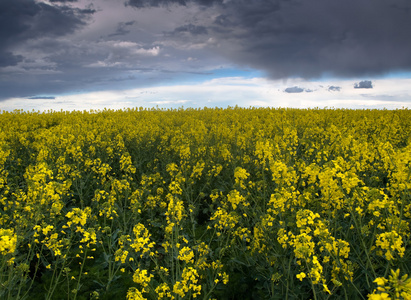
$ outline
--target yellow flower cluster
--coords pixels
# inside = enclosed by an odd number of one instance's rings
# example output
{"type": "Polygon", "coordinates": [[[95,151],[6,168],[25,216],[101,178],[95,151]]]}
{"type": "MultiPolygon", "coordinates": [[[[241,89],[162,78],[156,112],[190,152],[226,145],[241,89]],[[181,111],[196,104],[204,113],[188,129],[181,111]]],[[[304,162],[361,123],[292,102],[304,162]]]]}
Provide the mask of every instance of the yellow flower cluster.
{"type": "Polygon", "coordinates": [[[150,242],[150,236],[151,236],[148,231],[143,224],[138,224],[134,226],[133,230],[135,237],[134,241],[133,242],[130,246],[134,249],[135,252],[140,253],[140,257],[147,253],[150,253],[150,250],[154,247],[155,243],[154,242],[150,242]]]}
{"type": "MultiPolygon", "coordinates": [[[[198,284],[199,278],[199,276],[197,270],[192,267],[187,267],[183,269],[182,278],[181,280],[176,282],[173,286],[173,292],[174,294],[179,296],[179,297],[183,298],[189,293],[191,294],[193,298],[195,298],[199,295],[201,294],[201,285],[198,284]]],[[[170,298],[175,300],[175,297],[170,298]]]]}
{"type": "Polygon", "coordinates": [[[385,232],[378,235],[376,241],[376,246],[381,248],[384,251],[378,251],[379,253],[383,252],[387,260],[391,260],[394,259],[393,253],[394,254],[397,250],[398,256],[403,257],[405,250],[403,246],[402,236],[401,238],[396,231],[392,231],[390,232],[385,232]]]}
{"type": "Polygon", "coordinates": [[[391,299],[411,299],[411,278],[408,278],[407,274],[400,277],[400,269],[395,270],[397,271],[391,270],[391,274],[390,274],[388,279],[381,277],[376,278],[374,282],[379,286],[368,296],[368,300],[391,299]]]}
{"type": "Polygon", "coordinates": [[[0,120],[0,299],[67,299],[111,299],[115,293],[121,299],[275,299],[279,296],[289,299],[311,297],[315,299],[344,298],[397,299],[410,299],[410,281],[408,277],[411,255],[411,112],[406,109],[399,110],[289,109],[229,107],[225,109],[136,109],[71,112],[1,112],[0,120]]]}
{"type": "Polygon", "coordinates": [[[17,237],[14,232],[13,229],[0,229],[0,251],[1,255],[12,254],[15,252],[16,248],[17,241],[17,237]]]}

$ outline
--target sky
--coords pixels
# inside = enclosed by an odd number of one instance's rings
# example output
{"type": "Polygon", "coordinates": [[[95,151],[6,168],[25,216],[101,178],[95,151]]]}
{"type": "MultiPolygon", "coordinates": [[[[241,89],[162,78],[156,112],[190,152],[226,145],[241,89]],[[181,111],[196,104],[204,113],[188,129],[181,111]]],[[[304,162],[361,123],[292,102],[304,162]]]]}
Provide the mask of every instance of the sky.
{"type": "Polygon", "coordinates": [[[143,0],[0,0],[0,110],[61,110],[120,109],[130,107],[188,108],[240,106],[245,107],[343,108],[364,109],[398,109],[411,107],[411,1],[406,0],[143,0]]]}

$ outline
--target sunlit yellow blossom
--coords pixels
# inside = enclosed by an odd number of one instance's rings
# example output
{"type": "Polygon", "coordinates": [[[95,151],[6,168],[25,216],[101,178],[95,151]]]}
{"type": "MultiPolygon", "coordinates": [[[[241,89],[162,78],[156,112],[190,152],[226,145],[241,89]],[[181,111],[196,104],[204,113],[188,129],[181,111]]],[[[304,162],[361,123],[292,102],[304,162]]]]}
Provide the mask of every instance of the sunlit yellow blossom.
{"type": "Polygon", "coordinates": [[[86,224],[88,216],[90,216],[91,212],[91,208],[89,207],[88,207],[83,210],[79,208],[73,208],[73,210],[67,213],[66,216],[70,221],[66,222],[69,227],[74,224],[75,225],[79,225],[83,226],[86,224]]]}
{"type": "Polygon", "coordinates": [[[149,283],[150,283],[151,279],[153,276],[152,274],[148,275],[148,271],[147,270],[143,270],[137,269],[134,274],[133,277],[133,281],[138,284],[142,287],[142,290],[140,290],[144,293],[149,291],[148,290],[147,288],[149,283]]]}
{"type": "Polygon", "coordinates": [[[395,258],[394,257],[393,254],[397,253],[401,258],[404,254],[405,249],[403,246],[402,236],[401,238],[396,231],[392,231],[390,232],[382,233],[377,236],[376,245],[376,246],[381,248],[384,252],[385,256],[387,260],[391,260],[395,258]]]}
{"type": "Polygon", "coordinates": [[[388,279],[381,277],[376,278],[374,281],[378,286],[373,292],[372,294],[368,295],[368,298],[373,300],[376,299],[411,299],[411,278],[408,278],[408,273],[400,277],[400,271],[398,268],[396,271],[392,270],[391,271],[388,279]]]}
{"type": "Polygon", "coordinates": [[[178,257],[179,260],[184,261],[187,263],[191,262],[192,263],[193,263],[194,253],[189,247],[182,247],[184,248],[180,249],[178,257]]]}
{"type": "Polygon", "coordinates": [[[158,297],[158,299],[168,298],[172,298],[171,293],[169,286],[168,287],[167,283],[161,283],[155,290],[156,293],[158,297]]]}
{"type": "Polygon", "coordinates": [[[134,288],[130,288],[127,293],[127,300],[144,300],[146,299],[138,289],[134,288]]]}
{"type": "Polygon", "coordinates": [[[303,272],[300,273],[295,276],[301,281],[306,277],[306,274],[303,272]]]}
{"type": "Polygon", "coordinates": [[[227,196],[227,199],[229,203],[231,203],[233,210],[237,209],[237,207],[240,203],[241,204],[245,206],[248,206],[248,204],[245,199],[240,193],[240,192],[236,190],[232,190],[227,196]]]}
{"type": "Polygon", "coordinates": [[[173,293],[180,296],[180,297],[184,297],[188,292],[191,292],[193,297],[195,297],[201,294],[201,285],[198,285],[198,277],[199,277],[198,273],[194,268],[190,267],[185,267],[182,273],[182,277],[181,281],[178,281],[174,284],[173,289],[173,293]]]}
{"type": "Polygon", "coordinates": [[[236,185],[237,184],[243,189],[247,188],[246,187],[244,184],[244,180],[246,180],[250,175],[246,170],[240,167],[237,167],[235,170],[234,175],[236,185]]]}
{"type": "Polygon", "coordinates": [[[140,256],[141,257],[145,254],[150,252],[150,251],[154,246],[155,243],[150,241],[150,234],[143,224],[142,225],[141,223],[134,226],[133,230],[135,237],[133,242],[131,246],[137,253],[141,253],[140,256]]]}
{"type": "Polygon", "coordinates": [[[3,255],[14,253],[16,249],[17,241],[17,237],[14,233],[14,230],[10,229],[0,229],[0,253],[3,255]]]}

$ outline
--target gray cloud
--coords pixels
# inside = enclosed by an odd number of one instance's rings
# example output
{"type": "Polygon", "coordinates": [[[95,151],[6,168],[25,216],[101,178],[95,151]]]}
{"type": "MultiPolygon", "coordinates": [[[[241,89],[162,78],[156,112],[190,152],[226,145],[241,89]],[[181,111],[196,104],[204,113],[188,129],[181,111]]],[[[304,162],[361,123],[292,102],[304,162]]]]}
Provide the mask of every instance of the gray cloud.
{"type": "Polygon", "coordinates": [[[158,7],[164,5],[177,4],[182,5],[186,5],[186,1],[184,0],[129,0],[126,2],[126,6],[127,5],[133,6],[137,8],[150,7],[158,7]]]}
{"type": "Polygon", "coordinates": [[[84,17],[89,14],[93,14],[95,12],[93,10],[87,9],[82,10],[78,9],[73,9],[65,6],[61,7],[51,6],[44,3],[40,3],[36,5],[38,5],[40,9],[39,13],[33,21],[32,26],[32,30],[29,32],[43,35],[60,36],[68,34],[73,32],[86,24],[84,17]]]}
{"type": "Polygon", "coordinates": [[[0,2],[1,19],[0,17],[0,39],[2,42],[0,45],[0,49],[7,46],[17,39],[21,39],[25,32],[31,31],[31,22],[34,18],[40,11],[40,7],[33,2],[28,0],[23,1],[5,0],[0,2]]]}
{"type": "Polygon", "coordinates": [[[111,34],[109,34],[109,37],[116,36],[126,35],[126,34],[130,33],[130,30],[128,28],[136,23],[136,21],[131,21],[127,22],[119,22],[117,26],[117,28],[115,32],[111,34]]]}
{"type": "MultiPolygon", "coordinates": [[[[210,50],[237,64],[263,70],[273,78],[301,77],[309,79],[328,75],[339,77],[378,75],[393,71],[411,70],[411,57],[408,50],[411,46],[411,42],[407,28],[411,28],[411,11],[407,0],[399,0],[394,4],[385,0],[374,0],[370,8],[370,2],[363,0],[332,1],[326,0],[305,1],[291,0],[277,0],[269,1],[263,0],[247,1],[243,0],[219,1],[173,0],[129,0],[128,4],[138,8],[143,7],[155,7],[172,4],[185,6],[189,3],[208,5],[207,11],[214,12],[212,18],[197,19],[195,26],[202,28],[215,42],[216,47],[210,50]]],[[[189,29],[179,26],[176,30],[189,29]]]]}
{"type": "Polygon", "coordinates": [[[227,2],[220,10],[220,15],[214,19],[214,33],[220,44],[218,52],[237,63],[264,70],[273,78],[296,76],[307,78],[319,77],[325,74],[336,76],[359,76],[372,74],[377,75],[396,70],[411,70],[411,58],[409,51],[411,44],[408,28],[411,28],[411,17],[407,0],[396,1],[396,7],[384,0],[376,0],[371,3],[364,0],[330,1],[326,0],[306,1],[288,1],[284,0],[270,1],[259,0],[253,1],[234,1],[227,2]]]}
{"type": "MultiPolygon", "coordinates": [[[[51,5],[41,2],[36,2],[32,0],[0,0],[0,87],[2,91],[0,99],[9,97],[19,96],[26,97],[41,91],[46,87],[51,90],[61,90],[49,80],[56,81],[56,73],[62,73],[54,69],[65,61],[54,61],[50,58],[61,50],[58,40],[77,31],[87,25],[87,22],[96,11],[90,7],[81,9],[64,5],[51,5]],[[47,75],[53,73],[54,77],[47,75]]],[[[73,2],[71,1],[58,1],[62,2],[73,2]]]]}
{"type": "Polygon", "coordinates": [[[53,100],[56,98],[53,96],[35,96],[33,97],[28,98],[26,99],[33,100],[53,100]]]}
{"type": "Polygon", "coordinates": [[[72,8],[65,6],[54,6],[43,3],[38,3],[28,0],[2,0],[0,7],[2,11],[2,17],[0,20],[1,28],[3,28],[0,32],[0,39],[8,41],[18,38],[25,39],[48,35],[65,35],[73,32],[86,24],[85,19],[86,15],[96,12],[91,9],[84,9],[72,8]]]}
{"type": "MultiPolygon", "coordinates": [[[[310,1],[292,0],[133,0],[113,1],[93,0],[95,7],[87,6],[88,0],[0,0],[0,99],[17,96],[28,97],[32,95],[56,95],[63,91],[79,91],[108,88],[112,89],[184,79],[195,80],[190,74],[209,74],[220,69],[228,68],[256,69],[271,78],[301,77],[306,79],[331,76],[343,78],[382,75],[389,72],[411,70],[411,41],[408,28],[411,28],[411,6],[408,0],[387,1],[383,0],[351,0],[342,1],[319,0],[310,1]],[[110,83],[110,78],[126,78],[126,80],[114,80],[110,83]]],[[[310,92],[299,87],[289,87],[285,92],[299,90],[310,92]]],[[[340,87],[329,86],[328,91],[341,91],[340,87]]],[[[358,83],[358,88],[364,88],[364,84],[358,83]]]]}
{"type": "MultiPolygon", "coordinates": [[[[0,51],[5,52],[10,51],[9,49],[27,40],[50,36],[62,36],[72,33],[76,30],[85,25],[87,16],[93,13],[93,10],[87,9],[82,10],[65,6],[53,6],[43,3],[37,3],[31,0],[2,0],[0,3],[1,18],[0,19],[0,51]]],[[[14,59],[10,56],[13,61],[14,59]]]]}
{"type": "Polygon", "coordinates": [[[328,91],[335,91],[339,92],[341,89],[341,87],[337,86],[329,86],[328,89],[328,91]]]}
{"type": "Polygon", "coordinates": [[[0,67],[14,66],[16,65],[23,60],[23,57],[20,55],[15,55],[10,52],[0,51],[0,67]]]}
{"type": "Polygon", "coordinates": [[[169,33],[166,33],[166,35],[171,35],[184,33],[188,33],[194,35],[198,35],[207,34],[208,32],[205,26],[199,26],[192,24],[185,24],[187,25],[180,26],[174,29],[174,31],[169,33]]]}
{"type": "Polygon", "coordinates": [[[203,6],[210,6],[214,4],[215,3],[221,3],[224,1],[222,0],[130,0],[126,1],[126,5],[128,5],[133,6],[137,8],[150,7],[154,7],[167,6],[175,4],[185,6],[189,3],[194,3],[199,4],[203,6]]]}
{"type": "Polygon", "coordinates": [[[300,93],[304,92],[304,89],[297,86],[293,86],[295,87],[289,87],[284,90],[284,92],[289,93],[300,93]]]}
{"type": "Polygon", "coordinates": [[[369,89],[373,88],[372,82],[370,81],[364,80],[366,81],[360,81],[359,83],[355,83],[354,86],[354,88],[359,89],[369,89]]]}

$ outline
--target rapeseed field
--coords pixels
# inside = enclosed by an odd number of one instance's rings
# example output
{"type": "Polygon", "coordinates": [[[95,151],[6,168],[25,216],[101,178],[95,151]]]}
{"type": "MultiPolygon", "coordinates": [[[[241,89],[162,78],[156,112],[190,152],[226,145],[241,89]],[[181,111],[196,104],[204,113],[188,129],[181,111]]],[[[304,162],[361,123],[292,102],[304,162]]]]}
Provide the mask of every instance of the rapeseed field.
{"type": "Polygon", "coordinates": [[[73,112],[1,112],[0,121],[0,299],[185,299],[411,299],[411,244],[410,240],[411,210],[411,112],[407,110],[283,109],[230,107],[225,109],[134,109],[73,112]]]}

